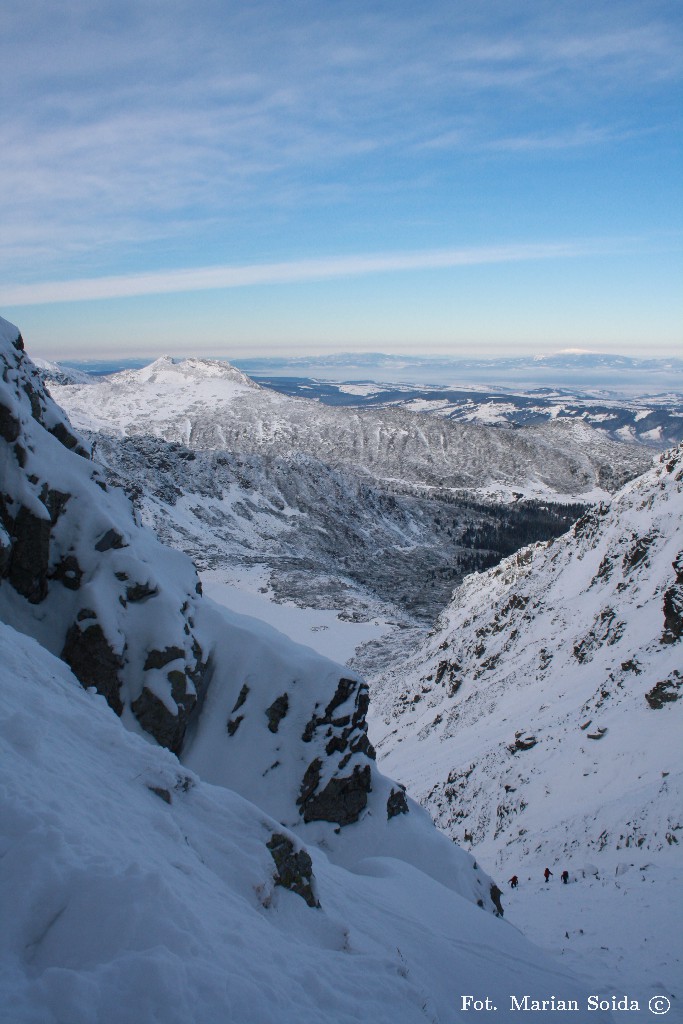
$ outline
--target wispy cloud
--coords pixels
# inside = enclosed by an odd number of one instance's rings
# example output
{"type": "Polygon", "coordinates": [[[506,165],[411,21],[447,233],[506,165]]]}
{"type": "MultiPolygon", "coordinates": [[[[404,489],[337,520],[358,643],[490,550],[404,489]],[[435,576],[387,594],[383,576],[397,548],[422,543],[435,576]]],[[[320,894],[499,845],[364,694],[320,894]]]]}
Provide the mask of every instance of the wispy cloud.
{"type": "MultiPolygon", "coordinates": [[[[334,223],[361,204],[381,222],[382,197],[407,219],[412,215],[416,177],[423,174],[448,208],[454,167],[465,180],[469,159],[500,161],[512,150],[542,157],[544,151],[605,146],[647,131],[646,105],[631,102],[636,90],[682,73],[680,26],[664,4],[579,0],[570,6],[486,0],[473,4],[321,3],[282,4],[281,0],[250,0],[250,4],[160,4],[155,0],[113,5],[103,0],[25,0],[3,12],[3,60],[0,66],[2,153],[0,164],[0,268],[6,280],[56,276],[59,267],[77,277],[87,265],[106,272],[144,258],[136,246],[149,248],[148,266],[163,264],[163,242],[180,249],[183,242],[248,260],[251,254],[242,241],[259,229],[266,236],[276,215],[287,221],[277,253],[287,251],[286,233],[314,219],[326,194],[334,223]]],[[[474,202],[483,203],[480,177],[468,182],[474,202]]]]}
{"type": "Polygon", "coordinates": [[[230,265],[173,270],[155,273],[122,275],[35,283],[0,288],[0,304],[6,307],[95,300],[218,289],[231,289],[262,285],[280,285],[386,273],[433,270],[492,264],[555,260],[631,251],[634,242],[595,239],[552,243],[537,243],[396,253],[361,254],[250,265],[230,265]]]}

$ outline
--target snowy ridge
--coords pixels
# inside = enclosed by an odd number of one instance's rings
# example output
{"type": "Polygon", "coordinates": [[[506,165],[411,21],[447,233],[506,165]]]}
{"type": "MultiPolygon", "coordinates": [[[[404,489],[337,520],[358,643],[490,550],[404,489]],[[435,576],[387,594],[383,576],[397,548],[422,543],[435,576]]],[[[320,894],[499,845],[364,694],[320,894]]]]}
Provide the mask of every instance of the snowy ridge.
{"type": "Polygon", "coordinates": [[[510,497],[511,488],[531,497],[579,496],[589,501],[604,496],[650,464],[649,454],[638,447],[617,443],[580,422],[554,422],[538,426],[508,430],[476,424],[460,423],[399,409],[339,409],[301,398],[294,399],[260,387],[227,364],[209,360],[188,360],[178,363],[165,358],[140,371],[129,370],[83,385],[51,385],[51,392],[79,428],[118,435],[151,435],[197,449],[269,454],[279,458],[308,453],[334,468],[347,467],[395,485],[469,491],[483,488],[510,497]]]}
{"type": "Polygon", "coordinates": [[[573,848],[617,851],[634,844],[658,851],[676,841],[681,824],[673,799],[681,780],[675,771],[674,737],[683,711],[680,643],[683,630],[683,447],[662,458],[654,470],[626,486],[611,502],[587,513],[568,534],[551,543],[526,548],[488,572],[469,576],[458,589],[430,641],[401,672],[398,694],[394,674],[376,682],[377,742],[385,767],[401,777],[428,806],[441,826],[461,840],[465,834],[506,860],[529,847],[530,837],[543,857],[569,857],[573,848]]]}
{"type": "Polygon", "coordinates": [[[595,983],[641,996],[676,992],[683,957],[674,891],[680,886],[683,834],[680,741],[683,711],[683,446],[663,457],[653,470],[627,485],[611,502],[586,513],[569,533],[553,542],[524,549],[488,572],[466,578],[429,640],[416,655],[372,683],[374,700],[370,729],[383,769],[403,781],[445,832],[470,847],[485,866],[499,876],[520,876],[520,891],[510,891],[510,917],[528,933],[594,974],[595,983]],[[552,887],[542,884],[545,865],[556,875],[552,887]],[[569,888],[557,884],[562,870],[569,871],[569,888]]]}

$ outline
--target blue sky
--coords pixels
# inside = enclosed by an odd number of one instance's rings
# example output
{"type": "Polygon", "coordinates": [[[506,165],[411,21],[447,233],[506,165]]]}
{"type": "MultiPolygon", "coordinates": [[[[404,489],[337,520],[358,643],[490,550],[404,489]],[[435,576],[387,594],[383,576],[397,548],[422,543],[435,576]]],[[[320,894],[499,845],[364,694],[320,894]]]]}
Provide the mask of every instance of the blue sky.
{"type": "Polygon", "coordinates": [[[0,14],[3,153],[0,162],[0,313],[20,326],[32,353],[46,358],[150,354],[272,355],[345,350],[454,355],[547,352],[573,347],[630,354],[680,354],[683,322],[683,5],[677,1],[483,0],[357,2],[353,0],[134,0],[14,0],[0,14]]]}

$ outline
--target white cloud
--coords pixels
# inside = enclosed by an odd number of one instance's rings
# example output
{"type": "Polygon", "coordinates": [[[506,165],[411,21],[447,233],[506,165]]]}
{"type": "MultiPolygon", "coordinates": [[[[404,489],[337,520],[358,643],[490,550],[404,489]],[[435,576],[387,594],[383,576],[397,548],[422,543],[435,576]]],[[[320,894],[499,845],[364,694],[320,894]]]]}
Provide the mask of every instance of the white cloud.
{"type": "Polygon", "coordinates": [[[489,264],[574,258],[582,256],[628,251],[633,242],[616,243],[604,240],[586,240],[577,242],[535,243],[398,253],[365,254],[298,260],[266,264],[232,265],[171,270],[162,272],[124,275],[22,284],[0,288],[0,303],[5,306],[22,306],[207,290],[240,288],[258,285],[288,284],[383,273],[432,270],[489,264]]]}

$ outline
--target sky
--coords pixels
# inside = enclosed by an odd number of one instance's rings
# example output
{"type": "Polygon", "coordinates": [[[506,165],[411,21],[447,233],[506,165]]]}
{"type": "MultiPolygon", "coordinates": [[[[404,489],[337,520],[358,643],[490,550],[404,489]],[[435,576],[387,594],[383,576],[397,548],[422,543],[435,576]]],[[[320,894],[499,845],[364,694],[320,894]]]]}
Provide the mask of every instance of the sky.
{"type": "Polygon", "coordinates": [[[552,353],[568,348],[662,357],[683,351],[683,6],[679,0],[555,0],[287,0],[59,0],[10,0],[1,10],[0,314],[20,326],[31,354],[50,359],[173,355],[268,356],[353,351],[470,356],[552,353]]]}

